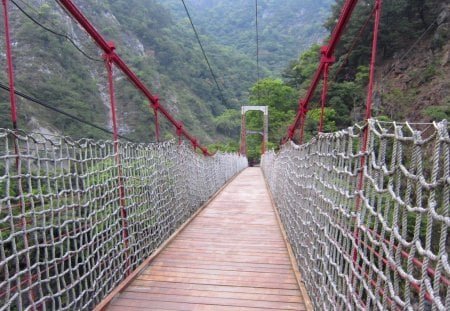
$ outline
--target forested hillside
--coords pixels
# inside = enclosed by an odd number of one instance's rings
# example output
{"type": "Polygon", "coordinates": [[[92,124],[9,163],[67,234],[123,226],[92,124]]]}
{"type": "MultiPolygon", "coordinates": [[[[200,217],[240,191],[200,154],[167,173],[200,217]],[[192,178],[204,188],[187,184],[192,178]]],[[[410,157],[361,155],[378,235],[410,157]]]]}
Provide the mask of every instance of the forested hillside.
{"type": "MultiPolygon", "coordinates": [[[[423,1],[402,1],[383,1],[378,47],[373,109],[372,116],[386,120],[418,122],[438,121],[450,118],[450,1],[429,0],[423,1]]],[[[375,1],[359,1],[354,13],[339,44],[335,53],[336,61],[330,71],[329,87],[326,105],[324,132],[331,132],[364,120],[373,32],[373,18],[369,19],[375,1]],[[362,27],[369,18],[367,28],[362,27]]],[[[305,95],[320,60],[320,45],[315,45],[302,54],[285,69],[282,80],[266,79],[253,86],[250,101],[255,104],[269,104],[270,139],[271,146],[276,147],[284,136],[298,106],[297,101],[305,95]],[[279,99],[284,98],[283,104],[279,99]]],[[[310,104],[305,127],[305,136],[306,140],[317,134],[320,114],[321,85],[320,84],[310,104]]],[[[335,25],[345,1],[339,0],[333,7],[332,13],[325,24],[330,34],[335,25]]],[[[252,136],[249,140],[249,156],[258,159],[261,146],[261,138],[252,136]]],[[[247,126],[251,129],[262,129],[262,119],[256,115],[249,115],[247,126]]]]}
{"type": "MultiPolygon", "coordinates": [[[[449,57],[450,45],[450,0],[400,0],[396,1],[383,1],[378,44],[376,80],[374,96],[375,103],[374,116],[382,115],[391,120],[417,122],[426,122],[450,118],[450,61],[449,57]]],[[[362,25],[370,14],[372,6],[363,4],[373,1],[364,1],[358,5],[351,22],[336,53],[339,62],[335,67],[335,90],[349,83],[358,83],[358,74],[363,76],[370,61],[373,23],[369,24],[367,30],[363,33],[359,42],[349,55],[347,63],[343,64],[351,45],[352,40],[357,37],[362,25]],[[336,69],[341,66],[342,70],[337,74],[336,69]]],[[[339,0],[326,24],[327,28],[331,30],[344,2],[339,0]]],[[[351,109],[360,120],[360,109],[351,109]]],[[[366,83],[361,84],[364,96],[366,83]]],[[[329,95],[333,100],[333,92],[329,95]]]]}
{"type": "MultiPolygon", "coordinates": [[[[181,1],[134,0],[93,1],[74,0],[77,4],[108,41],[114,41],[120,54],[135,70],[151,91],[160,97],[160,101],[179,119],[183,121],[185,127],[203,141],[210,142],[229,135],[217,128],[216,118],[227,109],[236,109],[248,101],[249,89],[256,80],[254,10],[241,1],[186,1],[191,9],[212,68],[216,74],[220,90],[215,85],[188,20],[181,1]],[[230,27],[225,27],[231,19],[239,20],[240,26],[230,22],[230,27]],[[227,16],[229,20],[216,20],[220,16],[227,16]],[[246,43],[239,49],[240,41],[246,43]],[[238,17],[244,10],[246,14],[238,17]]],[[[78,118],[111,129],[106,74],[101,52],[75,23],[71,21],[55,1],[47,0],[9,0],[15,77],[17,90],[36,98],[48,105],[74,115],[78,118]]],[[[261,1],[261,74],[269,76],[276,63],[285,58],[278,48],[290,45],[295,39],[289,34],[297,31],[296,37],[302,36],[292,14],[302,16],[309,12],[310,1],[305,2],[305,8],[291,6],[296,1],[288,1],[286,6],[274,5],[273,1],[261,1]],[[290,33],[286,32],[286,24],[281,22],[289,17],[290,33]],[[279,46],[274,51],[267,46],[279,46]],[[270,18],[271,24],[263,23],[270,18]],[[286,16],[288,7],[291,12],[286,16]]],[[[116,72],[116,92],[120,133],[136,141],[154,141],[153,114],[144,98],[134,90],[130,83],[116,72]]],[[[110,135],[29,101],[18,98],[19,128],[51,133],[61,133],[76,137],[110,138],[110,135]]],[[[0,89],[0,108],[5,112],[0,117],[0,127],[10,127],[8,93],[0,89]]],[[[4,30],[1,22],[1,41],[0,66],[5,69],[0,73],[0,83],[7,85],[4,30]]],[[[319,28],[307,37],[317,40],[324,32],[319,28]]],[[[166,139],[173,136],[173,131],[169,131],[163,121],[163,135],[166,139]]]]}
{"type": "MultiPolygon", "coordinates": [[[[216,76],[220,90],[216,87],[188,19],[181,0],[123,0],[101,1],[74,0],[107,40],[115,42],[119,53],[130,65],[149,88],[186,128],[206,143],[221,141],[223,149],[237,150],[240,122],[239,106],[248,104],[269,105],[270,142],[273,147],[280,142],[297,109],[298,101],[305,93],[320,59],[320,46],[327,42],[320,39],[331,33],[345,0],[301,1],[259,0],[258,7],[261,82],[257,83],[256,58],[255,1],[185,0],[216,76]]],[[[15,76],[17,89],[40,100],[48,105],[105,128],[111,129],[106,73],[101,51],[53,0],[9,0],[15,76]]],[[[380,31],[374,99],[374,115],[392,120],[429,121],[450,117],[449,0],[383,1],[380,31]]],[[[373,17],[362,30],[375,2],[360,0],[335,54],[336,62],[331,69],[327,103],[325,131],[332,131],[362,120],[365,102],[371,46],[373,17]],[[352,49],[355,38],[359,38],[352,49]]],[[[116,71],[115,78],[120,133],[136,141],[155,141],[153,115],[147,101],[116,71]]],[[[23,129],[81,137],[110,138],[109,134],[18,97],[19,127],[23,129]]],[[[317,132],[319,91],[310,106],[306,136],[310,137],[317,132]]],[[[0,107],[5,113],[0,114],[0,127],[10,127],[9,95],[0,89],[0,107]]],[[[0,47],[0,84],[7,85],[4,29],[1,22],[0,47]]],[[[259,116],[249,113],[249,129],[258,130],[262,124],[259,116]]],[[[249,139],[255,158],[260,149],[260,137],[252,135],[249,139]]],[[[163,138],[168,139],[175,135],[163,121],[163,138]]]]}
{"type": "MultiPolygon", "coordinates": [[[[170,12],[155,1],[132,0],[128,1],[81,1],[74,1],[80,6],[97,29],[109,40],[114,41],[120,54],[137,72],[139,76],[154,93],[160,97],[162,104],[184,122],[185,127],[204,140],[211,140],[215,133],[213,117],[227,108],[236,108],[247,96],[247,91],[255,77],[250,73],[254,67],[253,61],[241,55],[216,44],[208,44],[216,68],[221,74],[222,89],[226,101],[221,100],[189,25],[176,22],[170,12]]],[[[10,1],[11,34],[13,41],[13,51],[17,89],[35,97],[48,104],[73,114],[84,120],[108,127],[109,109],[105,69],[100,52],[75,23],[71,21],[54,1],[10,1]],[[76,46],[63,37],[69,36],[76,46]],[[25,16],[25,11],[33,20],[25,16]],[[83,50],[88,57],[78,50],[83,50]],[[42,24],[46,29],[36,24],[42,24]]],[[[153,116],[148,107],[148,103],[137,93],[125,79],[117,76],[116,94],[118,102],[119,126],[122,134],[140,141],[154,140],[153,116]]],[[[41,131],[58,132],[77,137],[106,137],[102,133],[90,127],[26,101],[19,100],[20,127],[41,131]]],[[[9,110],[8,93],[0,91],[2,111],[9,110]]],[[[7,85],[5,53],[1,53],[2,82],[7,85]]],[[[1,127],[10,126],[8,114],[1,114],[1,127]]],[[[2,52],[4,49],[4,32],[2,28],[1,33],[2,52]]]]}
{"type": "MultiPolygon", "coordinates": [[[[239,1],[219,0],[186,0],[185,2],[191,13],[193,19],[202,34],[215,38],[221,44],[241,52],[252,59],[256,59],[256,35],[255,26],[256,16],[255,7],[258,3],[259,55],[261,65],[269,69],[266,75],[273,73],[279,74],[287,65],[290,59],[297,57],[299,53],[309,48],[311,44],[320,42],[327,33],[322,22],[328,17],[333,0],[305,0],[301,1],[295,0],[243,0],[239,1]]],[[[185,18],[186,14],[180,4],[181,0],[165,0],[160,2],[175,12],[181,18],[185,18]]]]}

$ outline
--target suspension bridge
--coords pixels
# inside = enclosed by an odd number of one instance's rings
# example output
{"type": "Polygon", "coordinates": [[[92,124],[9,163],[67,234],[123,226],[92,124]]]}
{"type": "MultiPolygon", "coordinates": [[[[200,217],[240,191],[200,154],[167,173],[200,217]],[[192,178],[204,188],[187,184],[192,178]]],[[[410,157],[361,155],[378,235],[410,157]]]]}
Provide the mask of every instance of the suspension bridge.
{"type": "Polygon", "coordinates": [[[28,133],[18,128],[15,101],[14,70],[8,23],[8,0],[3,0],[7,63],[13,128],[0,130],[0,310],[361,310],[446,310],[450,309],[449,266],[450,139],[447,121],[423,124],[378,121],[370,116],[371,97],[381,1],[376,0],[374,10],[374,38],[366,117],[361,123],[334,133],[320,133],[308,143],[294,144],[293,139],[298,129],[301,143],[308,104],[319,82],[323,77],[322,105],[326,102],[328,69],[333,59],[333,51],[358,1],[347,0],[328,45],[322,49],[322,59],[306,96],[300,100],[297,114],[278,153],[264,152],[261,168],[248,168],[244,145],[240,154],[218,153],[213,155],[171,115],[116,52],[114,44],[105,40],[72,0],[58,2],[99,47],[103,54],[109,84],[113,141],[101,141],[28,133]],[[155,119],[157,143],[145,144],[126,142],[119,135],[115,111],[113,70],[121,71],[148,100],[155,119]],[[161,115],[169,121],[179,138],[178,142],[160,142],[158,119],[161,115]]]}

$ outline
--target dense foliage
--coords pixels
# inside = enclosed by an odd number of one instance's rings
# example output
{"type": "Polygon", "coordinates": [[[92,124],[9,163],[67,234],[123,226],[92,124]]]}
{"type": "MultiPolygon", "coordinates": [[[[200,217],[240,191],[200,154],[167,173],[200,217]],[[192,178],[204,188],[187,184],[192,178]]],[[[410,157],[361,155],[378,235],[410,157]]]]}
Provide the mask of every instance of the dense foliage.
{"type": "MultiPolygon", "coordinates": [[[[447,1],[435,0],[400,0],[396,1],[383,1],[382,6],[378,42],[376,87],[374,95],[375,104],[373,112],[377,115],[384,115],[396,120],[423,121],[442,120],[438,117],[449,117],[450,96],[446,95],[449,89],[449,73],[445,66],[446,61],[442,62],[448,50],[450,9],[447,1]]],[[[332,67],[332,75],[335,79],[334,88],[350,83],[355,83],[359,85],[360,102],[365,96],[365,81],[361,86],[361,66],[367,66],[370,62],[373,33],[373,17],[369,22],[368,27],[360,33],[374,6],[374,1],[359,1],[335,54],[337,61],[336,65],[332,67]],[[352,50],[353,41],[361,36],[352,50]],[[342,67],[338,74],[338,67],[342,67]]],[[[333,7],[331,15],[325,25],[330,32],[333,28],[345,1],[338,0],[333,7]]],[[[342,102],[347,102],[347,107],[358,116],[358,107],[352,107],[352,101],[337,100],[342,102]]],[[[337,95],[340,100],[354,93],[354,89],[349,89],[343,93],[337,95]]],[[[330,92],[331,104],[336,100],[336,95],[330,92]]]]}
{"type": "MultiPolygon", "coordinates": [[[[220,137],[236,137],[236,129],[230,130],[219,116],[230,109],[236,109],[247,102],[251,85],[256,81],[255,32],[254,24],[255,19],[253,2],[227,1],[185,1],[189,6],[221,91],[217,90],[180,1],[138,0],[89,1],[77,0],[77,4],[107,40],[115,42],[118,52],[131,66],[154,94],[158,95],[161,101],[189,130],[203,141],[213,141],[220,137]]],[[[98,61],[89,60],[68,41],[39,27],[10,3],[12,37],[16,43],[13,53],[15,62],[17,89],[31,95],[52,106],[73,114],[79,118],[111,129],[105,68],[101,59],[102,53],[74,22],[70,21],[55,1],[29,0],[27,4],[17,1],[27,13],[44,26],[72,38],[79,48],[98,61]]],[[[270,76],[272,70],[279,70],[281,63],[323,35],[324,29],[318,26],[325,17],[331,1],[310,1],[300,4],[296,1],[289,1],[281,6],[275,2],[262,0],[260,4],[261,75],[270,76]],[[314,23],[309,23],[311,9],[320,12],[321,19],[314,18],[314,23]],[[299,46],[294,42],[300,38],[307,38],[299,46]]],[[[146,99],[137,92],[129,82],[116,72],[116,92],[118,121],[121,133],[137,141],[152,141],[155,137],[153,114],[146,99]]],[[[19,127],[40,131],[66,134],[76,137],[106,138],[110,136],[27,101],[19,100],[19,127]]],[[[175,132],[162,120],[163,138],[172,138],[175,132]]],[[[0,91],[0,105],[8,109],[8,93],[0,91]]],[[[8,113],[1,118],[1,127],[9,127],[8,113]]],[[[1,66],[6,67],[6,60],[1,56],[1,66]]],[[[2,75],[1,82],[7,85],[7,77],[2,75]]]]}
{"type": "MultiPolygon", "coordinates": [[[[378,64],[373,113],[377,118],[415,121],[448,119],[450,115],[449,76],[446,67],[448,56],[448,33],[450,10],[440,1],[433,0],[421,1],[408,1],[383,1],[377,59],[378,64]],[[436,100],[437,104],[430,102],[430,97],[437,94],[427,95],[429,106],[423,105],[423,99],[420,95],[427,92],[432,87],[443,95],[436,100]],[[420,53],[412,50],[427,50],[427,56],[423,57],[420,53]],[[406,79],[407,83],[400,86],[396,85],[400,79],[406,79]],[[420,102],[420,110],[414,109],[414,102],[420,102]],[[398,70],[398,60],[401,56],[403,63],[398,70]],[[393,70],[397,71],[393,77],[388,76],[393,70]],[[420,55],[406,59],[413,53],[420,55]]],[[[373,9],[374,1],[359,1],[351,20],[335,52],[336,62],[331,68],[330,81],[324,117],[324,132],[330,132],[351,125],[364,119],[366,102],[372,39],[373,17],[369,22],[354,48],[350,49],[373,9]]],[[[279,80],[278,87],[289,87],[297,91],[298,98],[302,99],[320,62],[320,45],[313,45],[310,49],[301,54],[298,59],[291,62],[283,72],[284,83],[279,80]]],[[[286,134],[287,126],[294,120],[285,116],[296,112],[297,105],[285,105],[278,103],[275,107],[271,105],[270,141],[278,144],[280,137],[286,134]]],[[[318,132],[320,113],[319,106],[322,86],[320,84],[310,104],[305,125],[305,137],[306,141],[318,132]]],[[[258,87],[261,94],[270,93],[274,85],[265,83],[259,83],[253,86],[250,103],[263,105],[265,101],[270,104],[270,96],[264,95],[256,102],[254,89],[258,87]]],[[[338,0],[333,7],[331,15],[325,24],[331,34],[345,1],[338,0]]],[[[260,149],[260,140],[250,139],[249,154],[257,157],[260,149]]],[[[255,123],[258,119],[251,116],[250,121],[255,123]]]]}
{"type": "MultiPolygon", "coordinates": [[[[199,137],[202,142],[224,141],[223,149],[237,148],[240,128],[240,105],[269,105],[269,138],[274,147],[280,142],[297,109],[298,100],[304,96],[320,59],[320,45],[309,45],[323,37],[323,28],[332,31],[345,0],[337,0],[327,21],[321,26],[333,0],[283,1],[259,0],[260,66],[262,81],[256,82],[255,1],[195,0],[186,1],[225,99],[221,97],[213,81],[181,2],[177,0],[129,0],[95,1],[77,0],[77,4],[105,37],[115,42],[119,53],[131,66],[148,87],[188,130],[199,137]],[[283,80],[275,79],[281,67],[283,80]]],[[[449,38],[448,16],[442,16],[444,2],[438,0],[383,1],[378,58],[378,79],[373,112],[393,119],[432,120],[449,117],[448,74],[448,66],[440,64],[439,57],[444,58],[449,38]],[[412,47],[427,49],[426,57],[417,57],[411,64],[397,61],[409,58],[412,47]],[[411,115],[423,101],[428,102],[422,112],[411,115]],[[430,88],[440,80],[439,88],[430,88]]],[[[95,60],[88,59],[68,41],[40,28],[11,5],[11,24],[17,89],[87,121],[111,128],[105,67],[99,50],[53,1],[30,0],[25,8],[37,21],[74,39],[78,46],[95,60]]],[[[362,119],[365,103],[373,25],[372,20],[344,64],[348,50],[372,10],[374,1],[360,0],[335,54],[336,62],[331,69],[327,105],[325,131],[347,126],[362,119]]],[[[117,108],[121,133],[137,141],[153,141],[155,137],[153,114],[146,99],[121,75],[115,71],[117,108]]],[[[26,101],[18,99],[19,127],[61,133],[77,137],[109,138],[110,135],[26,101]]],[[[310,105],[306,137],[316,134],[320,91],[315,93],[310,105]]],[[[10,127],[8,93],[0,90],[0,105],[5,113],[0,116],[0,127],[10,127]]],[[[262,117],[256,113],[248,113],[248,128],[257,131],[262,128],[262,117]]],[[[249,136],[249,148],[256,158],[260,148],[261,136],[249,136]]],[[[162,119],[163,139],[174,138],[174,130],[162,119]]],[[[7,85],[6,73],[1,72],[0,81],[7,85]]],[[[4,54],[0,59],[2,67],[7,68],[4,54]]]]}
{"type": "MultiPolygon", "coordinates": [[[[328,15],[332,0],[305,0],[301,1],[293,0],[258,0],[258,19],[260,64],[269,69],[266,73],[274,72],[279,74],[287,64],[289,60],[297,56],[299,52],[306,50],[313,43],[320,41],[326,34],[322,24],[328,15]]],[[[255,59],[256,55],[255,12],[255,0],[238,1],[220,0],[190,0],[185,1],[191,12],[192,17],[200,32],[214,38],[221,44],[232,48],[246,55],[251,59],[255,59]]],[[[186,14],[179,0],[164,0],[160,3],[172,9],[180,18],[185,18],[186,14]]],[[[251,68],[250,74],[256,73],[256,68],[251,68]]]]}

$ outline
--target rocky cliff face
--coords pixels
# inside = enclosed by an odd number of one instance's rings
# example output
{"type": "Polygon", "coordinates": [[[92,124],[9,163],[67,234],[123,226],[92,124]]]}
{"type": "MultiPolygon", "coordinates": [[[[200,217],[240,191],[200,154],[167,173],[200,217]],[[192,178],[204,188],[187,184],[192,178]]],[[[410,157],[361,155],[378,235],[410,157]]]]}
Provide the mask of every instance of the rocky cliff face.
{"type": "Polygon", "coordinates": [[[376,93],[380,112],[387,115],[391,119],[400,121],[407,120],[414,122],[429,122],[435,120],[450,119],[450,113],[450,4],[442,4],[441,12],[435,21],[418,39],[395,54],[393,58],[382,63],[378,71],[376,93]]]}

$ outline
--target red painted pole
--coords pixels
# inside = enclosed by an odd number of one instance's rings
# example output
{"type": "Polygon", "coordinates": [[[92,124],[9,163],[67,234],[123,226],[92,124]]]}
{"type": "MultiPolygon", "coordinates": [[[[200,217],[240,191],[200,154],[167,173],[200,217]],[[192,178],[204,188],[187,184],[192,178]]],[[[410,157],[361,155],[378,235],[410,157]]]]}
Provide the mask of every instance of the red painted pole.
{"type": "MultiPolygon", "coordinates": [[[[12,54],[9,21],[8,3],[7,0],[2,0],[4,11],[4,20],[5,36],[6,52],[8,73],[10,98],[10,103],[12,126],[14,130],[17,130],[17,113],[15,95],[15,90],[14,75],[12,54]]],[[[26,229],[27,225],[26,216],[25,205],[22,198],[20,198],[20,203],[22,210],[21,225],[23,229],[23,237],[24,247],[28,250],[29,244],[26,229]]],[[[28,293],[28,298],[32,304],[35,300],[35,295],[33,287],[32,289],[33,281],[30,268],[25,277],[24,283],[27,283],[30,289],[28,293]]],[[[16,157],[16,170],[20,176],[21,164],[17,139],[16,137],[14,140],[14,146],[16,157]]],[[[21,177],[19,177],[18,188],[19,186],[19,192],[21,192],[21,177]]],[[[26,264],[29,265],[29,257],[26,264]]]]}
{"type": "MultiPolygon", "coordinates": [[[[375,9],[375,18],[373,38],[371,61],[367,100],[366,111],[366,117],[365,115],[366,123],[371,117],[371,111],[372,97],[374,77],[376,60],[379,25],[381,12],[382,0],[376,0],[375,9]]],[[[363,189],[364,183],[364,169],[366,161],[366,155],[368,143],[369,127],[368,122],[364,128],[363,139],[363,143],[361,149],[360,170],[359,174],[358,189],[358,194],[356,198],[356,212],[359,213],[361,206],[361,193],[363,189]]],[[[360,241],[359,242],[360,231],[359,227],[355,227],[354,236],[355,241],[356,245],[354,246],[353,253],[353,261],[355,265],[357,262],[357,249],[359,245],[360,241]]],[[[352,275],[352,284],[354,278],[352,275]]]]}
{"type": "Polygon", "coordinates": [[[301,101],[300,113],[300,117],[301,123],[299,135],[299,144],[302,144],[303,142],[304,129],[307,112],[308,112],[307,107],[307,102],[305,101],[301,101]]]}
{"type": "MultiPolygon", "coordinates": [[[[121,162],[121,158],[119,152],[119,139],[118,131],[116,114],[115,95],[114,89],[113,70],[113,59],[114,55],[108,54],[104,54],[105,61],[107,69],[108,77],[111,111],[111,117],[113,125],[114,147],[115,159],[118,170],[119,192],[119,198],[120,210],[122,222],[122,231],[126,256],[127,265],[126,270],[126,275],[129,275],[131,272],[131,265],[129,253],[128,231],[127,216],[127,212],[125,206],[125,195],[123,175],[121,162]]],[[[109,43],[110,47],[114,50],[114,43],[109,43]]]]}
{"type": "Polygon", "coordinates": [[[152,109],[154,110],[155,124],[156,138],[157,142],[160,142],[160,135],[159,126],[158,113],[158,109],[156,108],[152,109]]]}
{"type": "Polygon", "coordinates": [[[9,22],[8,5],[7,0],[2,0],[3,5],[4,9],[4,22],[5,34],[6,48],[7,60],[8,74],[10,93],[10,97],[11,117],[13,129],[17,129],[17,114],[15,96],[15,87],[14,78],[13,65],[12,54],[10,34],[9,26],[9,22]]]}
{"type": "Polygon", "coordinates": [[[323,132],[323,127],[324,111],[326,103],[326,99],[328,90],[328,84],[329,70],[330,64],[334,62],[335,58],[332,56],[328,56],[326,55],[328,47],[324,46],[321,50],[322,55],[321,62],[325,64],[324,66],[323,77],[324,83],[323,81],[323,86],[321,102],[321,112],[320,117],[319,132],[323,132]]]}
{"type": "Polygon", "coordinates": [[[117,146],[118,142],[118,131],[116,114],[115,99],[114,85],[113,76],[113,70],[112,61],[110,55],[105,55],[106,64],[108,76],[108,80],[110,97],[111,113],[111,117],[113,128],[114,145],[117,146]]]}
{"type": "MultiPolygon", "coordinates": [[[[324,54],[327,58],[331,58],[334,53],[335,48],[341,37],[349,21],[358,0],[347,0],[344,6],[341,14],[332,34],[326,50],[324,54]]],[[[309,88],[303,100],[305,102],[304,106],[307,109],[309,103],[319,82],[321,76],[325,68],[325,64],[322,62],[320,62],[309,88]]],[[[301,114],[303,112],[299,109],[293,123],[291,125],[294,131],[288,131],[286,137],[283,141],[284,144],[289,140],[293,138],[293,134],[295,133],[295,129],[299,126],[300,121],[304,122],[304,119],[301,114]]],[[[301,134],[303,131],[301,129],[301,134]]]]}
{"type": "Polygon", "coordinates": [[[326,103],[327,92],[328,88],[328,79],[329,67],[329,63],[325,64],[323,83],[323,88],[321,102],[321,110],[320,119],[319,128],[318,132],[320,133],[323,132],[323,127],[324,111],[326,103]]]}
{"type": "Polygon", "coordinates": [[[182,122],[179,122],[176,127],[176,133],[178,137],[178,144],[181,145],[182,141],[182,134],[183,126],[182,122]]]}
{"type": "Polygon", "coordinates": [[[366,117],[365,115],[366,120],[370,119],[371,117],[372,96],[374,80],[377,51],[378,34],[379,30],[380,18],[381,12],[382,0],[376,0],[375,9],[375,19],[373,39],[372,49],[372,53],[370,67],[369,81],[367,98],[366,111],[366,117]]]}

